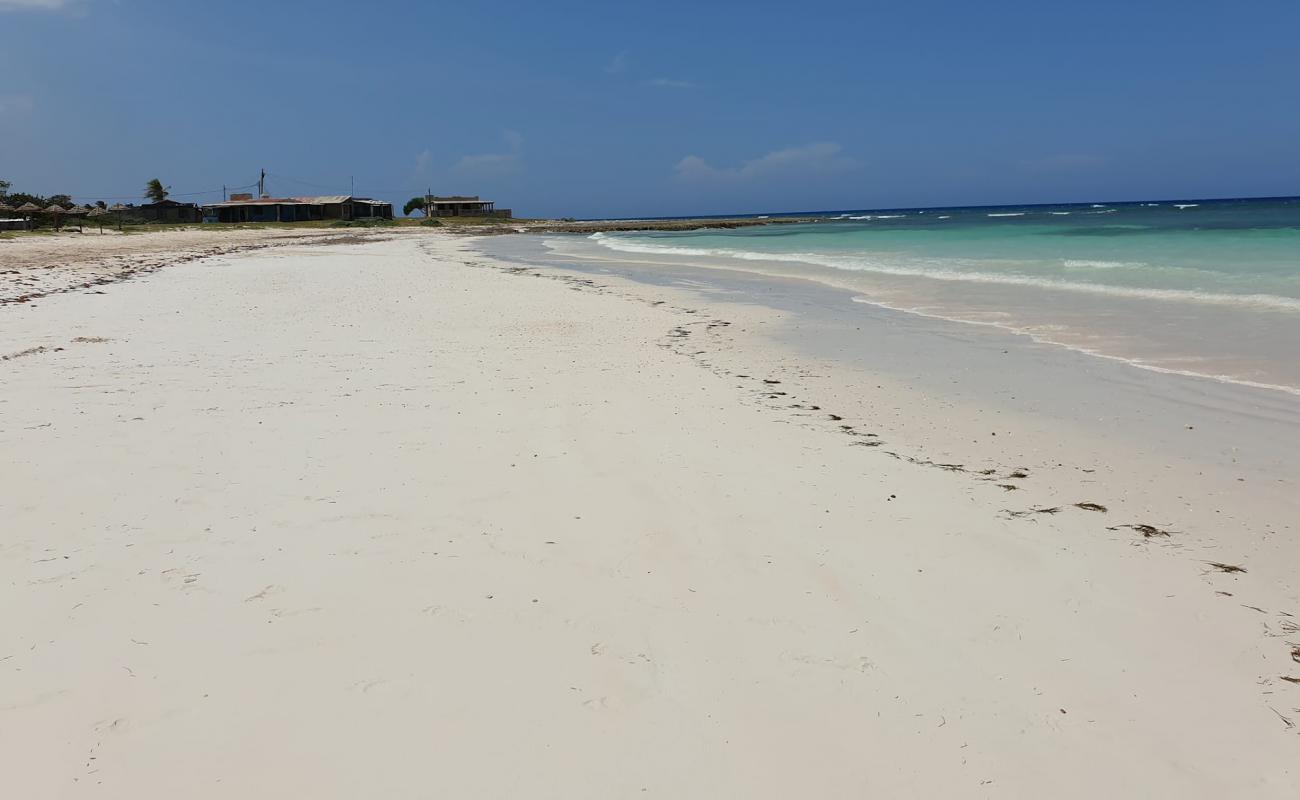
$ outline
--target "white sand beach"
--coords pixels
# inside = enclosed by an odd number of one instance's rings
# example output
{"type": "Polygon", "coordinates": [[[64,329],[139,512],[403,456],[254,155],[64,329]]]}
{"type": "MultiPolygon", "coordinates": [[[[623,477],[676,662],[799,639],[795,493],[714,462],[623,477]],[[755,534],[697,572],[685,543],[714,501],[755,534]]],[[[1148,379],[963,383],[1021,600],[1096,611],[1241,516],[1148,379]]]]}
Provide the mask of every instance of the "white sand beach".
{"type": "MultiPolygon", "coordinates": [[[[276,797],[672,798],[1049,797],[1300,797],[1300,680],[1300,550],[1294,464],[1259,440],[1285,450],[1293,410],[1234,416],[1206,398],[1169,423],[1169,445],[1150,446],[1116,419],[1113,437],[1093,436],[1067,409],[975,402],[800,349],[790,313],[677,286],[513,264],[481,254],[472,240],[414,230],[375,238],[214,253],[114,280],[0,306],[0,751],[7,798],[276,797]]],[[[0,241],[7,299],[41,265],[14,263],[0,241]]],[[[1018,376],[1055,368],[1037,351],[1015,362],[1018,376]]]]}

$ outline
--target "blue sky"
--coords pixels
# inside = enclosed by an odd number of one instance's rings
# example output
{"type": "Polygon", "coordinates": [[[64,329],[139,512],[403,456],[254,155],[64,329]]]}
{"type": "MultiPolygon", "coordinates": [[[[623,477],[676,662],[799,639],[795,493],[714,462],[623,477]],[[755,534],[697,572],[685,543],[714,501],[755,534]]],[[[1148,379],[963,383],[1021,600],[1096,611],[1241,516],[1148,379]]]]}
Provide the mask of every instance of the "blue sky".
{"type": "Polygon", "coordinates": [[[524,215],[621,216],[1300,193],[1300,44],[1300,4],[1292,0],[1093,2],[675,2],[637,3],[515,2],[404,3],[115,0],[0,0],[0,46],[6,73],[0,88],[0,175],[18,190],[130,201],[156,175],[180,195],[252,182],[264,167],[274,195],[355,191],[400,202],[425,190],[488,196],[524,215]]]}

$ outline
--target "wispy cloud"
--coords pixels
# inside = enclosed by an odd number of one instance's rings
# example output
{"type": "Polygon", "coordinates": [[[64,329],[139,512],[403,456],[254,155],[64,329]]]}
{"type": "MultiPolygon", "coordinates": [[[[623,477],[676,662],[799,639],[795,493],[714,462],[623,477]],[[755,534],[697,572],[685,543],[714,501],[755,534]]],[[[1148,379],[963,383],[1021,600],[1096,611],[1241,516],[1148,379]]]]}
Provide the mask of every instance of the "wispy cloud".
{"type": "Polygon", "coordinates": [[[674,166],[674,175],[681,180],[699,182],[735,182],[759,180],[781,176],[804,176],[812,174],[830,174],[858,168],[861,164],[855,159],[842,155],[842,146],[832,142],[818,142],[774,151],[735,167],[717,167],[710,164],[704,159],[694,155],[685,157],[674,166]]]}
{"type": "Polygon", "coordinates": [[[519,168],[522,159],[523,137],[518,131],[508,130],[501,133],[507,147],[505,152],[488,153],[463,156],[453,165],[453,169],[460,172],[473,173],[480,175],[501,174],[512,172],[519,168]]]}
{"type": "Polygon", "coordinates": [[[415,181],[422,180],[428,177],[430,173],[433,159],[431,151],[428,148],[416,155],[414,167],[410,175],[410,180],[415,181]]]}
{"type": "Polygon", "coordinates": [[[604,68],[605,72],[611,74],[619,74],[626,71],[629,63],[629,52],[625,50],[616,54],[604,68]]]}
{"type": "Polygon", "coordinates": [[[29,95],[0,95],[0,117],[12,117],[25,116],[31,113],[35,105],[33,97],[29,95]]]}
{"type": "Polygon", "coordinates": [[[656,78],[646,81],[647,85],[658,87],[688,89],[697,87],[693,81],[667,78],[656,78]]]}
{"type": "Polygon", "coordinates": [[[0,0],[0,12],[11,11],[59,11],[80,9],[84,4],[83,0],[0,0]]]}

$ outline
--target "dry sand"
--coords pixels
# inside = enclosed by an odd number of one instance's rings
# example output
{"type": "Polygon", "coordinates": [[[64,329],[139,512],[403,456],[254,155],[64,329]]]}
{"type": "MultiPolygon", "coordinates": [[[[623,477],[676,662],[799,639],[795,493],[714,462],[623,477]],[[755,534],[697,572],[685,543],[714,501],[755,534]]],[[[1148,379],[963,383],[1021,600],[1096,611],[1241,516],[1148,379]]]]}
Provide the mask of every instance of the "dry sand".
{"type": "Polygon", "coordinates": [[[355,239],[359,232],[320,229],[230,228],[214,227],[165,229],[123,234],[107,228],[102,232],[88,227],[81,233],[69,230],[58,233],[0,238],[0,305],[23,303],[52,294],[90,289],[195,259],[274,246],[355,239]]]}
{"type": "Polygon", "coordinates": [[[1278,677],[1300,674],[1294,583],[1219,572],[1194,558],[1104,526],[1126,521],[1071,507],[1035,523],[1007,516],[1005,493],[976,476],[884,456],[864,445],[866,420],[828,420],[768,402],[798,381],[792,354],[747,342],[740,330],[778,323],[767,309],[702,307],[685,291],[507,268],[445,236],[408,234],[372,244],[294,247],[207,258],[115,283],[0,308],[0,353],[28,353],[0,363],[0,607],[0,747],[6,795],[16,797],[1097,797],[1296,797],[1300,790],[1300,687],[1278,677]]]}

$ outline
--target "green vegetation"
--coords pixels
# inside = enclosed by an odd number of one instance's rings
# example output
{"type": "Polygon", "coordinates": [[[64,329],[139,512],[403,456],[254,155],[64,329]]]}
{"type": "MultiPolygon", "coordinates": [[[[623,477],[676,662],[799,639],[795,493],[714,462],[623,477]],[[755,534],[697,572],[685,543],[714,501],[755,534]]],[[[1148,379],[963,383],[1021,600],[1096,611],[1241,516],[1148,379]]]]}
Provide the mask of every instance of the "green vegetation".
{"type": "Polygon", "coordinates": [[[146,185],[145,194],[152,202],[157,203],[165,200],[169,193],[158,178],[153,178],[146,185]]]}
{"type": "Polygon", "coordinates": [[[443,227],[443,223],[439,219],[431,218],[422,219],[418,224],[421,226],[430,227],[443,227]]]}
{"type": "Polygon", "coordinates": [[[16,208],[27,203],[31,203],[43,209],[51,204],[57,204],[65,207],[73,205],[73,201],[71,197],[65,194],[56,194],[49,197],[22,192],[9,192],[12,185],[9,181],[0,179],[0,202],[16,208]]]}
{"type": "Polygon", "coordinates": [[[425,210],[425,196],[416,196],[407,201],[403,207],[403,216],[410,216],[414,210],[425,210]]]}

